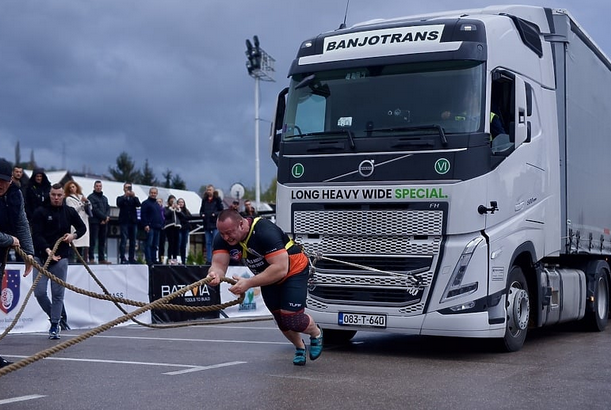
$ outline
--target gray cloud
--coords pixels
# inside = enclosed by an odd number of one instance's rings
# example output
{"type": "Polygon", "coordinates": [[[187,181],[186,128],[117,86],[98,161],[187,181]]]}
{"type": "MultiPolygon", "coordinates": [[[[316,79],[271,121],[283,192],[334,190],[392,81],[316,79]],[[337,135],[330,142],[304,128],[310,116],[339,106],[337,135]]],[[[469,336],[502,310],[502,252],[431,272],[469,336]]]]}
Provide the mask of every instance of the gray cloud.
{"type": "MultiPolygon", "coordinates": [[[[269,157],[267,137],[276,94],[287,84],[286,74],[300,42],[321,32],[335,29],[344,20],[345,0],[313,0],[306,3],[276,0],[246,1],[209,0],[203,1],[179,0],[94,0],[18,1],[3,1],[0,20],[0,151],[12,161],[16,141],[20,142],[22,159],[27,160],[32,149],[40,166],[61,168],[64,163],[70,170],[106,173],[121,151],[127,151],[141,168],[147,158],[159,179],[166,168],[180,174],[192,191],[209,182],[225,190],[236,181],[250,187],[254,185],[254,83],[245,70],[244,40],[257,34],[264,49],[276,59],[276,83],[261,83],[260,130],[262,190],[272,181],[275,168],[269,157]]],[[[378,1],[351,0],[347,19],[348,25],[374,18],[385,18],[450,9],[486,6],[488,2],[467,0],[458,5],[450,1],[418,3],[395,0],[378,1]]],[[[582,1],[578,9],[567,1],[538,1],[533,4],[567,8],[609,56],[611,49],[606,19],[611,9],[609,1],[582,1]]]]}

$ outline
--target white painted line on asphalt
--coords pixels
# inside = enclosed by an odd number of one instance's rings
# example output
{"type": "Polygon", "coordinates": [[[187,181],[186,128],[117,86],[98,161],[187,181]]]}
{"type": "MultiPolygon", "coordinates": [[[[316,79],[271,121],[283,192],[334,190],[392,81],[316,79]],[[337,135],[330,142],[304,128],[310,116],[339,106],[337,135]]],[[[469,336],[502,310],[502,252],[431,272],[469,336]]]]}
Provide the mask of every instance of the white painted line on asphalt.
{"type": "Polygon", "coordinates": [[[231,340],[209,339],[176,338],[143,337],[131,336],[122,336],[102,335],[98,335],[93,337],[94,338],[126,339],[141,340],[167,341],[171,341],[196,342],[230,343],[253,344],[263,344],[282,345],[291,344],[287,341],[281,341],[277,342],[271,341],[263,341],[241,340],[231,340]]]}
{"type": "Polygon", "coordinates": [[[47,397],[46,395],[29,395],[25,396],[15,397],[13,398],[0,400],[0,405],[6,404],[10,404],[18,402],[36,399],[40,398],[47,397]]]}
{"type": "Polygon", "coordinates": [[[172,372],[163,373],[166,375],[178,375],[199,371],[219,368],[236,365],[242,364],[246,364],[247,362],[240,361],[236,361],[234,362],[222,363],[220,364],[208,366],[193,366],[193,368],[189,369],[172,372]]]}
{"type": "Polygon", "coordinates": [[[193,327],[205,328],[203,327],[211,328],[230,329],[251,330],[255,330],[257,331],[262,330],[273,330],[277,331],[279,327],[273,326],[250,326],[228,325],[208,325],[204,324],[202,325],[194,325],[193,327]]]}
{"type": "MultiPolygon", "coordinates": [[[[224,367],[241,364],[245,364],[248,362],[237,361],[205,366],[191,365],[168,363],[149,362],[127,361],[116,360],[96,359],[65,358],[53,357],[48,357],[42,360],[70,361],[75,362],[100,363],[111,364],[126,364],[131,365],[154,366],[174,367],[185,368],[185,370],[164,373],[162,374],[175,375],[198,371],[214,369],[224,367]]],[[[8,357],[26,358],[29,356],[4,355],[8,357]]]]}

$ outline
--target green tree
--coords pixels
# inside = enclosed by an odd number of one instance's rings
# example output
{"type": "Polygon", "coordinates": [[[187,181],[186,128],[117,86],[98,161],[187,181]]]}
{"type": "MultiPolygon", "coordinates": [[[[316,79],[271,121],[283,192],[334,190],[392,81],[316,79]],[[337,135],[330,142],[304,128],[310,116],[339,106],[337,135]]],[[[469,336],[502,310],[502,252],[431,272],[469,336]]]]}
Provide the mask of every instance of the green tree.
{"type": "Polygon", "coordinates": [[[166,171],[162,173],[162,175],[164,182],[163,187],[166,188],[171,188],[172,175],[172,171],[170,169],[166,169],[166,171]]]}
{"type": "Polygon", "coordinates": [[[21,142],[17,141],[15,149],[15,165],[19,165],[21,162],[20,143],[21,142]]]}
{"type": "Polygon", "coordinates": [[[152,170],[149,165],[148,159],[146,159],[145,162],[144,166],[141,172],[141,178],[139,182],[137,181],[133,181],[140,184],[150,186],[157,186],[158,182],[152,170]]]}
{"type": "Polygon", "coordinates": [[[36,162],[34,156],[34,150],[32,149],[30,153],[30,160],[28,166],[29,169],[33,170],[37,168],[36,162]]]}
{"type": "Polygon", "coordinates": [[[277,178],[275,177],[274,177],[269,186],[262,194],[261,192],[261,200],[262,202],[266,202],[275,203],[276,199],[277,178]]]}
{"type": "Polygon", "coordinates": [[[172,178],[171,185],[173,189],[187,190],[185,181],[181,178],[179,174],[175,174],[172,178]]]}
{"type": "MultiPolygon", "coordinates": [[[[276,191],[277,179],[275,176],[270,183],[270,184],[266,190],[260,193],[260,200],[263,202],[275,202],[276,198],[276,191]]],[[[252,201],[256,201],[256,189],[253,185],[253,187],[245,187],[244,197],[239,199],[248,199],[252,201]]]]}
{"type": "Polygon", "coordinates": [[[253,201],[255,200],[256,193],[255,188],[254,186],[249,188],[248,187],[244,187],[244,193],[243,198],[240,198],[241,200],[245,199],[249,199],[253,201]]]}
{"type": "Polygon", "coordinates": [[[116,168],[109,167],[109,171],[112,176],[116,181],[127,182],[136,182],[140,180],[141,176],[140,171],[136,169],[135,163],[127,152],[121,152],[121,154],[117,157],[116,162],[116,168]]]}

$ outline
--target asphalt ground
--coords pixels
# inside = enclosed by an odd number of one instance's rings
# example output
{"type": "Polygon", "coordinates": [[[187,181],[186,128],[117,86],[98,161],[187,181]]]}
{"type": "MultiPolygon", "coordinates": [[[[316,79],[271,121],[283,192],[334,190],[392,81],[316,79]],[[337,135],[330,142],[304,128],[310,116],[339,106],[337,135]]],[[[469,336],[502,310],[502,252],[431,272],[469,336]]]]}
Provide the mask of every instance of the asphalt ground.
{"type": "MultiPolygon", "coordinates": [[[[359,332],[350,344],[342,345],[326,344],[321,358],[302,367],[292,365],[293,347],[284,339],[271,319],[169,329],[154,329],[133,325],[111,329],[25,367],[0,377],[0,409],[374,409],[572,409],[583,407],[590,409],[607,409],[611,407],[611,358],[608,352],[611,345],[611,329],[601,333],[588,333],[568,327],[558,327],[531,332],[524,348],[518,352],[507,354],[497,353],[486,340],[438,338],[359,332]]],[[[85,331],[64,331],[60,341],[47,340],[46,334],[10,334],[0,341],[0,354],[13,362],[78,336],[85,331]]]]}

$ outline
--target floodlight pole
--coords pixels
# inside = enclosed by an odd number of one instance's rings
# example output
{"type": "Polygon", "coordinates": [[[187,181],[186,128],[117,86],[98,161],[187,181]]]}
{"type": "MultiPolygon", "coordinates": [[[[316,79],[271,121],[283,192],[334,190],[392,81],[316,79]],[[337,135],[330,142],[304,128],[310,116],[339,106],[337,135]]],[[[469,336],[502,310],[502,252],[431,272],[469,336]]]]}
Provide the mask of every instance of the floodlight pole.
{"type": "Polygon", "coordinates": [[[260,160],[259,137],[259,98],[260,80],[260,76],[255,76],[255,142],[255,192],[256,208],[257,212],[259,207],[260,201],[260,160]]]}
{"type": "Polygon", "coordinates": [[[246,51],[247,60],[246,64],[249,75],[255,79],[255,191],[256,211],[260,206],[260,174],[259,141],[259,125],[260,117],[259,113],[260,97],[260,80],[275,82],[272,76],[274,71],[274,64],[275,60],[260,47],[258,36],[254,35],[252,44],[247,38],[246,43],[247,50],[246,51]]]}

